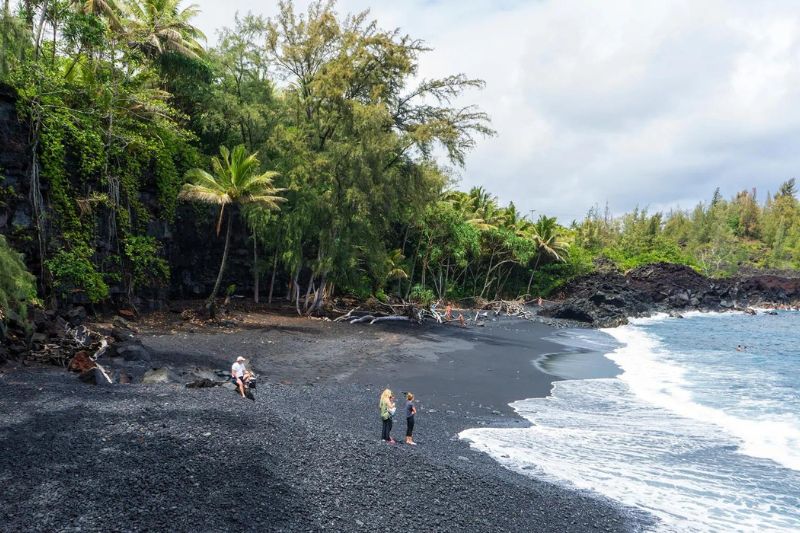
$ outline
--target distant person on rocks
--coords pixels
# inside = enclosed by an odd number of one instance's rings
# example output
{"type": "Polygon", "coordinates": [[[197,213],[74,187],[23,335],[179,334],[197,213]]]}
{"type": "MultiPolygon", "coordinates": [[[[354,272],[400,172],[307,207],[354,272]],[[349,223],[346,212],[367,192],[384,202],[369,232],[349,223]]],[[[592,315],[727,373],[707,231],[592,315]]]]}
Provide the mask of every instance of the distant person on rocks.
{"type": "Polygon", "coordinates": [[[395,440],[391,438],[391,431],[393,423],[392,419],[396,411],[394,397],[391,390],[387,388],[382,392],[379,403],[381,419],[383,424],[382,435],[382,440],[394,445],[395,440]]]}
{"type": "Polygon", "coordinates": [[[245,365],[246,359],[240,355],[233,364],[231,368],[231,380],[237,387],[242,397],[246,398],[245,387],[246,380],[249,373],[245,365]]]}
{"type": "Polygon", "coordinates": [[[406,392],[406,415],[407,427],[405,441],[406,444],[414,446],[416,445],[412,438],[415,420],[416,408],[414,404],[414,395],[410,392],[406,392]]]}

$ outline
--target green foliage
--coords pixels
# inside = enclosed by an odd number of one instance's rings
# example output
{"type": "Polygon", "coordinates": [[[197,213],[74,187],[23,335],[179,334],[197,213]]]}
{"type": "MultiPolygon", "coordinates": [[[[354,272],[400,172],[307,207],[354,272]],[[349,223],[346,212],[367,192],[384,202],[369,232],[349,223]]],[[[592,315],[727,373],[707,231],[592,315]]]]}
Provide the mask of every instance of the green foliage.
{"type": "Polygon", "coordinates": [[[92,261],[92,251],[87,245],[79,245],[69,251],[63,250],[59,252],[51,259],[45,263],[54,281],[54,289],[64,297],[75,292],[83,292],[90,302],[95,303],[108,297],[109,289],[104,279],[103,274],[97,271],[92,261]]]}
{"type": "MultiPolygon", "coordinates": [[[[0,77],[17,90],[19,115],[31,126],[31,168],[41,170],[34,186],[34,229],[17,228],[12,238],[36,250],[52,275],[51,290],[62,296],[79,289],[93,302],[107,298],[109,280],[123,280],[129,293],[165,284],[170,274],[157,240],[144,236],[153,222],[174,223],[178,198],[216,205],[217,232],[227,220],[227,236],[246,232],[255,281],[267,270],[293,289],[289,296],[301,311],[314,311],[333,291],[363,297],[414,299],[422,303],[463,296],[501,297],[547,294],[572,277],[591,271],[596,257],[606,257],[622,270],[661,260],[689,265],[709,275],[729,275],[743,266],[800,268],[800,216],[794,179],[781,184],[776,195],[759,204],[755,191],[743,191],[727,201],[717,188],[710,202],[688,211],[653,213],[638,209],[617,218],[596,209],[567,229],[551,217],[527,218],[513,204],[503,205],[482,186],[465,192],[454,190],[451,172],[433,157],[445,153],[448,165],[461,166],[479,138],[493,134],[488,117],[477,108],[457,104],[484,82],[459,74],[421,81],[418,67],[427,47],[397,30],[384,30],[364,12],[341,17],[332,2],[314,1],[301,13],[289,2],[280,2],[279,13],[270,19],[252,15],[237,17],[233,28],[223,30],[214,49],[202,50],[203,35],[191,23],[198,10],[175,0],[60,1],[22,3],[22,11],[2,13],[4,49],[0,58],[0,77]]],[[[225,268],[223,260],[212,296],[219,292],[225,268]]],[[[196,208],[194,217],[209,217],[209,208],[196,208]]]]}
{"type": "Polygon", "coordinates": [[[145,236],[127,236],[124,245],[124,252],[131,278],[130,282],[132,287],[143,286],[164,286],[169,279],[170,271],[168,263],[158,255],[160,251],[161,245],[154,238],[145,236]]]}
{"type": "Polygon", "coordinates": [[[410,300],[416,303],[421,306],[428,306],[432,304],[435,300],[435,296],[432,290],[425,288],[420,285],[415,285],[410,292],[410,300]]]}
{"type": "Polygon", "coordinates": [[[9,246],[5,238],[0,234],[0,322],[4,321],[13,313],[20,319],[24,321],[27,315],[27,305],[37,301],[35,279],[26,269],[22,257],[9,246]]]}

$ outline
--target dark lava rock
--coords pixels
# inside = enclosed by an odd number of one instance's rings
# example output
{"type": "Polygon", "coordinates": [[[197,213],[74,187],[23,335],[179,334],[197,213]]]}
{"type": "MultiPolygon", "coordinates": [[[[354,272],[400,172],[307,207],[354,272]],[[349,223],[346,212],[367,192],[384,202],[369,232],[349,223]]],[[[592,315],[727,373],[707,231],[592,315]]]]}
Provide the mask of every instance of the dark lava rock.
{"type": "Polygon", "coordinates": [[[143,361],[148,362],[152,359],[150,351],[137,340],[131,340],[118,343],[113,346],[113,355],[122,357],[127,361],[143,361]]]}
{"type": "Polygon", "coordinates": [[[195,381],[186,385],[187,388],[208,388],[215,387],[221,385],[221,382],[216,382],[206,378],[195,380],[195,381]]]}
{"type": "Polygon", "coordinates": [[[146,371],[142,379],[142,383],[147,384],[155,384],[178,383],[180,380],[173,370],[167,367],[163,367],[161,368],[156,368],[146,371]]]}
{"type": "Polygon", "coordinates": [[[80,325],[86,319],[87,315],[85,308],[82,306],[78,306],[69,310],[65,315],[66,320],[70,325],[74,327],[80,325]]]}
{"type": "Polygon", "coordinates": [[[659,263],[636,268],[624,274],[606,269],[577,278],[564,285],[555,297],[564,300],[557,305],[544,309],[541,314],[548,317],[578,321],[597,327],[611,327],[626,323],[628,317],[649,315],[655,312],[671,313],[694,309],[708,311],[720,311],[744,308],[761,304],[775,304],[796,305],[800,300],[800,278],[790,278],[773,275],[753,275],[720,279],[708,278],[687,266],[664,263],[659,263]]]}
{"type": "Polygon", "coordinates": [[[129,329],[114,326],[111,333],[112,337],[118,342],[126,342],[135,340],[136,334],[129,329]]]}
{"type": "Polygon", "coordinates": [[[79,376],[79,378],[82,382],[93,385],[104,385],[109,384],[107,380],[100,370],[101,369],[95,367],[82,372],[79,376]]]}

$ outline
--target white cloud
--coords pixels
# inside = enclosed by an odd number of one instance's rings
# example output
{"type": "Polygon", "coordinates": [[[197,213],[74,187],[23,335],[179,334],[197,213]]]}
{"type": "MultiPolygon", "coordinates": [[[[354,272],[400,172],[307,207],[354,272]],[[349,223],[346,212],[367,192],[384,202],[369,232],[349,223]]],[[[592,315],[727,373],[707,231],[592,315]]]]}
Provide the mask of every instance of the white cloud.
{"type": "MultiPolygon", "coordinates": [[[[422,58],[419,75],[428,77],[460,72],[487,80],[486,90],[465,95],[461,103],[476,103],[491,115],[499,136],[480,142],[463,171],[462,186],[484,185],[506,202],[513,200],[521,210],[558,215],[562,222],[581,217],[591,205],[608,203],[616,213],[639,206],[663,209],[707,199],[718,185],[728,196],[743,188],[774,189],[800,167],[800,14],[794,0],[753,2],[746,0],[606,0],[472,1],[448,0],[408,0],[400,2],[340,1],[340,13],[370,9],[383,27],[399,27],[436,49],[422,58]]],[[[239,0],[195,0],[204,11],[197,24],[208,33],[232,22],[235,10],[275,14],[275,3],[256,4],[239,0]]]]}

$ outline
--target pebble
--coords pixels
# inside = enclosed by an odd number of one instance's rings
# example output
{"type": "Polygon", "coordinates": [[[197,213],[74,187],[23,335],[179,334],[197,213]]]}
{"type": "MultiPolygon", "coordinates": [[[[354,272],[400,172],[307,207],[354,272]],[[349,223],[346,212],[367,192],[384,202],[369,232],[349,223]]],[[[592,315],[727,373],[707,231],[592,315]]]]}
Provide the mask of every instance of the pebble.
{"type": "MultiPolygon", "coordinates": [[[[507,470],[456,437],[465,426],[476,426],[461,414],[451,417],[429,417],[430,410],[420,414],[417,448],[379,443],[380,425],[375,408],[375,392],[358,385],[320,383],[312,390],[302,386],[259,385],[259,402],[246,402],[222,388],[188,389],[160,386],[112,388],[109,395],[81,385],[71,376],[58,370],[51,372],[24,371],[23,384],[3,390],[12,398],[0,400],[0,434],[4,435],[0,472],[25,472],[4,485],[0,508],[4,530],[64,530],[107,531],[111,529],[164,530],[164,508],[181,519],[173,525],[176,531],[266,530],[289,531],[386,531],[463,531],[634,531],[651,522],[606,502],[507,470]],[[114,462],[98,463],[95,449],[102,437],[107,441],[100,451],[114,462]],[[231,518],[231,503],[247,511],[241,520],[231,518]],[[48,441],[45,447],[31,436],[47,431],[48,441]],[[47,396],[33,393],[41,385],[49,392],[47,396]],[[1,408],[17,401],[14,410],[1,408]],[[336,418],[331,413],[348,413],[336,418]]],[[[402,439],[403,423],[395,424],[394,437],[402,439]]]]}

